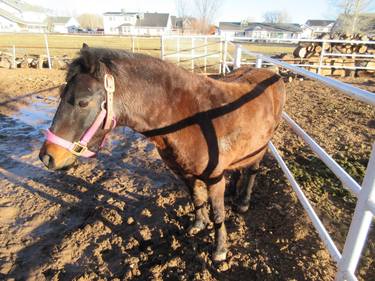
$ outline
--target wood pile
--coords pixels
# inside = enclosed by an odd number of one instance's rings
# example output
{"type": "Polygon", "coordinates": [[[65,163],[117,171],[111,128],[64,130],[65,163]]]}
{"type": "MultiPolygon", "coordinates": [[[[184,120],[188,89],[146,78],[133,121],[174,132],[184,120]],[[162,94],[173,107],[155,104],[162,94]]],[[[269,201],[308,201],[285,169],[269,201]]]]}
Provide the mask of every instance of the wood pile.
{"type": "MultiPolygon", "coordinates": [[[[13,63],[15,64],[15,68],[33,68],[37,69],[48,68],[48,59],[46,55],[32,55],[16,56],[15,61],[13,62],[13,57],[12,53],[6,52],[0,52],[0,68],[9,68],[7,69],[13,68],[13,63]]],[[[61,57],[51,57],[52,68],[57,69],[66,69],[68,65],[71,61],[66,55],[61,57]]]]}
{"type": "MultiPolygon", "coordinates": [[[[326,66],[321,69],[320,73],[323,75],[342,76],[340,77],[351,76],[366,76],[375,74],[375,70],[355,70],[350,68],[359,67],[375,68],[375,59],[370,57],[358,57],[358,55],[370,55],[375,56],[375,44],[341,43],[302,42],[300,42],[294,51],[293,56],[286,54],[278,57],[290,63],[307,65],[306,68],[311,71],[318,72],[318,67],[320,63],[322,50],[324,50],[324,56],[321,63],[326,66]],[[334,54],[348,54],[348,56],[334,56],[334,54]]],[[[364,41],[374,41],[375,37],[369,37],[366,35],[358,34],[354,35],[344,34],[324,34],[317,39],[329,40],[364,41]]]]}

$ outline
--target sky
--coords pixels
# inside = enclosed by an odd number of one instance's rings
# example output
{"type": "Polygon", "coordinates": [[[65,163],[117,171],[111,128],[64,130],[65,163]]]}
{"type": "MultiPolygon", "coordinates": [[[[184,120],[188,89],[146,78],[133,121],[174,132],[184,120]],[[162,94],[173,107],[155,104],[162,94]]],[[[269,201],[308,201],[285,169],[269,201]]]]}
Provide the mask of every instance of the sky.
{"type": "MultiPolygon", "coordinates": [[[[335,19],[337,15],[337,11],[332,4],[332,0],[222,0],[222,5],[215,18],[216,25],[220,21],[240,21],[246,19],[253,21],[263,21],[263,16],[265,12],[279,10],[287,12],[292,22],[299,23],[305,23],[307,19],[335,19]]],[[[62,13],[80,14],[83,13],[95,13],[100,14],[110,11],[119,11],[123,9],[130,12],[167,12],[177,16],[176,7],[176,0],[107,0],[103,1],[87,0],[25,0],[26,2],[43,6],[47,8],[58,10],[62,13]]],[[[370,0],[373,1],[371,11],[375,12],[375,0],[370,0]]],[[[194,0],[189,0],[189,6],[194,6],[194,0]]]]}

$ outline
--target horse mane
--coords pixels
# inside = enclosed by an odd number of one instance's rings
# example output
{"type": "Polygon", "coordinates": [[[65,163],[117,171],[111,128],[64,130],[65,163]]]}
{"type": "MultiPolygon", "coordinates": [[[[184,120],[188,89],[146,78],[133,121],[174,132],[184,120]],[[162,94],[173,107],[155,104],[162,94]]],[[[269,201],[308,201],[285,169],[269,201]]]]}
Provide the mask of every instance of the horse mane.
{"type": "Polygon", "coordinates": [[[105,71],[108,71],[115,75],[117,74],[118,70],[114,60],[126,59],[130,59],[146,55],[130,53],[126,51],[117,49],[98,48],[94,48],[88,47],[88,45],[84,43],[81,49],[78,57],[69,65],[66,80],[68,82],[78,74],[83,73],[89,74],[98,80],[100,80],[103,78],[105,71]]]}

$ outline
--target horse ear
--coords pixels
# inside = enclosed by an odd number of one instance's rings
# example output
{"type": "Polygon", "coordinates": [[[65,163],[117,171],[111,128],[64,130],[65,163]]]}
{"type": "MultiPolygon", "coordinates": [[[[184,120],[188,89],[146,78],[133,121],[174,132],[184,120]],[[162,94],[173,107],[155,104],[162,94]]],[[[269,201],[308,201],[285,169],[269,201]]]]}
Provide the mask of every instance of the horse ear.
{"type": "Polygon", "coordinates": [[[81,65],[90,73],[94,73],[97,66],[97,59],[95,55],[94,55],[92,51],[90,51],[89,47],[84,47],[80,50],[80,54],[82,59],[83,64],[81,65]]]}
{"type": "Polygon", "coordinates": [[[83,42],[81,50],[82,49],[88,49],[89,48],[88,44],[84,43],[83,42]]]}

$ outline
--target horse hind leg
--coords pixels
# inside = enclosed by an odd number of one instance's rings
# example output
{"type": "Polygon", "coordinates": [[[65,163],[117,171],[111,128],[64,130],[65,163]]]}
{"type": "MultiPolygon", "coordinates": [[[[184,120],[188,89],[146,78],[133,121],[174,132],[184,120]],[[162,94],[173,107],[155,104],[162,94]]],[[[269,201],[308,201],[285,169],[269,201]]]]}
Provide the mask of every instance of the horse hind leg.
{"type": "Polygon", "coordinates": [[[258,162],[247,168],[244,168],[242,172],[242,176],[237,185],[236,190],[235,210],[240,213],[244,213],[248,211],[250,203],[251,197],[256,175],[259,169],[259,162],[258,162]]]}
{"type": "Polygon", "coordinates": [[[192,198],[195,209],[195,219],[192,225],[189,227],[188,232],[189,235],[194,235],[206,228],[210,221],[207,208],[207,202],[208,198],[207,189],[206,185],[202,182],[197,180],[190,180],[190,182],[188,183],[192,198]]]}

